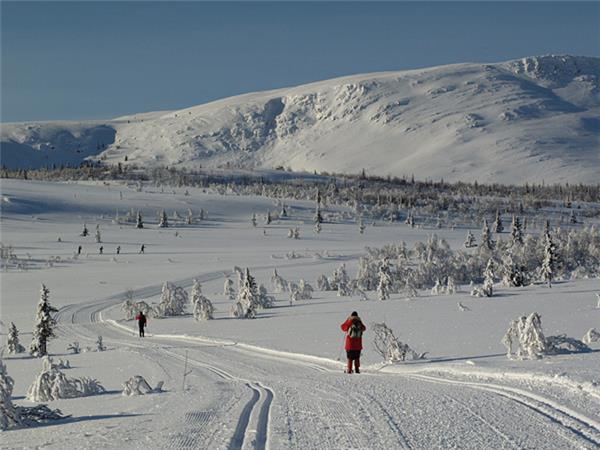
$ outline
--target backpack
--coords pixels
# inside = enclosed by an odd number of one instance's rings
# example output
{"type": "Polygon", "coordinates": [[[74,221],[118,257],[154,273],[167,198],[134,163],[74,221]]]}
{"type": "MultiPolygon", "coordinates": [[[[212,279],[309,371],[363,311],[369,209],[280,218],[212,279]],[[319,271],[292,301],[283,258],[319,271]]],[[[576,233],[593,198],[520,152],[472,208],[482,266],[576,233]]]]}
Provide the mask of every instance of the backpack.
{"type": "Polygon", "coordinates": [[[353,324],[349,327],[348,332],[348,336],[351,338],[361,338],[362,336],[362,326],[361,322],[353,322],[353,324]]]}

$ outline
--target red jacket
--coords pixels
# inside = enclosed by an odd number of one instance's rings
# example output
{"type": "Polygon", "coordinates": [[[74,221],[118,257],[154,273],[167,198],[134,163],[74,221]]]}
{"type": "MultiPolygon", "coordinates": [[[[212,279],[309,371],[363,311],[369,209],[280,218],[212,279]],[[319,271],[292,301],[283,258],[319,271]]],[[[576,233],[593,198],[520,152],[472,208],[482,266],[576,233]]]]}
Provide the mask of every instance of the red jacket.
{"type": "MultiPolygon", "coordinates": [[[[345,350],[362,350],[362,337],[352,338],[347,334],[345,341],[345,350]]],[[[366,330],[366,327],[358,317],[354,316],[347,319],[341,326],[342,331],[347,332],[351,325],[356,321],[359,323],[363,332],[366,330]]]]}
{"type": "Polygon", "coordinates": [[[145,326],[147,322],[147,319],[145,315],[142,315],[138,314],[135,318],[136,321],[138,321],[138,324],[141,325],[145,326]]]}

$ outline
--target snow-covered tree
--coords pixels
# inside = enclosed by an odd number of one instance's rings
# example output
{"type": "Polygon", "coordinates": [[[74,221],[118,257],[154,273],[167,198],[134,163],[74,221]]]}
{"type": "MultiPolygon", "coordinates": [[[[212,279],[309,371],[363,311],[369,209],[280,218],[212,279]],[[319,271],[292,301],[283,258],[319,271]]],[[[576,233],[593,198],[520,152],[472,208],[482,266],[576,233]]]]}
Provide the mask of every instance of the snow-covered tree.
{"type": "Polygon", "coordinates": [[[471,231],[469,230],[466,237],[464,244],[465,247],[467,248],[471,248],[477,246],[475,238],[471,231]]]}
{"type": "Polygon", "coordinates": [[[137,212],[136,221],[136,228],[138,229],[142,229],[143,227],[143,222],[142,215],[140,211],[137,212]]]}
{"type": "Polygon", "coordinates": [[[99,225],[98,224],[96,225],[95,238],[97,243],[101,243],[102,241],[101,233],[99,225]]]}
{"type": "Polygon", "coordinates": [[[36,321],[33,333],[33,338],[29,348],[29,352],[32,356],[41,357],[47,355],[47,346],[48,340],[55,337],[55,330],[57,325],[56,320],[52,317],[52,313],[59,311],[50,305],[49,300],[49,290],[46,286],[42,284],[40,294],[40,299],[37,308],[36,321]]]}
{"type": "Polygon", "coordinates": [[[448,294],[455,294],[457,291],[458,290],[453,278],[450,275],[447,279],[446,292],[448,294]]]}
{"type": "Polygon", "coordinates": [[[516,345],[516,357],[520,359],[537,359],[543,357],[547,352],[548,347],[547,342],[542,330],[540,314],[534,312],[527,316],[523,316],[511,322],[510,326],[502,340],[507,349],[507,357],[512,358],[515,354],[512,347],[516,345]]]}
{"type": "Polygon", "coordinates": [[[249,269],[246,268],[243,282],[237,297],[237,301],[233,306],[231,312],[233,317],[240,318],[255,318],[259,300],[255,279],[250,274],[249,269]]]}
{"type": "Polygon", "coordinates": [[[275,300],[273,296],[268,295],[268,292],[266,288],[262,283],[258,287],[258,308],[265,309],[273,307],[274,302],[275,300]]]}
{"type": "Polygon", "coordinates": [[[409,345],[402,342],[396,337],[391,329],[384,323],[375,323],[372,328],[373,342],[377,353],[379,353],[383,358],[385,362],[392,363],[403,361],[408,357],[413,360],[424,359],[427,353],[418,353],[409,347],[409,345]]]}
{"type": "Polygon", "coordinates": [[[272,221],[272,219],[270,211],[267,211],[267,213],[265,217],[265,223],[266,225],[270,225],[272,221]]]}
{"type": "Polygon", "coordinates": [[[583,336],[582,341],[586,344],[590,344],[596,342],[600,342],[600,332],[599,332],[594,328],[592,328],[588,330],[588,332],[583,336]]]}
{"type": "Polygon", "coordinates": [[[510,241],[511,247],[521,246],[524,242],[523,237],[523,232],[519,217],[515,215],[512,216],[511,230],[510,241]]]}
{"type": "Polygon", "coordinates": [[[21,427],[23,424],[18,407],[15,406],[12,401],[12,393],[14,385],[14,380],[8,375],[5,364],[1,358],[0,361],[0,431],[4,431],[13,428],[21,427]]]}
{"type": "Polygon", "coordinates": [[[123,388],[122,395],[127,396],[132,396],[143,395],[153,393],[158,393],[162,392],[163,382],[164,381],[160,381],[154,389],[149,384],[143,377],[139,375],[134,375],[130,379],[123,383],[123,388]]]}
{"type": "Polygon", "coordinates": [[[131,299],[127,299],[123,304],[121,308],[125,315],[127,320],[133,320],[136,316],[140,312],[147,316],[152,316],[153,312],[152,308],[149,304],[144,301],[140,301],[136,302],[131,299]]]}
{"type": "Polygon", "coordinates": [[[279,215],[280,218],[287,218],[288,216],[287,209],[285,203],[282,203],[282,206],[281,211],[279,215]]]}
{"type": "Polygon", "coordinates": [[[343,264],[333,273],[333,283],[329,283],[337,286],[337,296],[350,296],[349,278],[346,271],[345,264],[343,264]]]}
{"type": "Polygon", "coordinates": [[[188,296],[186,291],[182,287],[176,286],[168,282],[164,282],[162,289],[161,298],[159,304],[154,309],[154,316],[158,318],[172,316],[182,315],[185,311],[185,307],[188,302],[188,296]]]}
{"type": "Polygon", "coordinates": [[[316,281],[317,289],[320,291],[328,291],[332,290],[327,277],[327,276],[323,275],[323,274],[318,277],[316,281]]]}
{"type": "Polygon", "coordinates": [[[483,289],[484,294],[488,297],[492,297],[493,293],[494,275],[494,264],[492,259],[490,258],[487,264],[483,274],[484,278],[483,289]]]}
{"type": "Polygon", "coordinates": [[[406,297],[409,298],[417,297],[418,296],[418,292],[415,286],[414,273],[411,271],[409,271],[406,276],[404,286],[404,292],[406,297]]]}
{"type": "Polygon", "coordinates": [[[511,253],[508,253],[503,259],[501,264],[502,282],[505,286],[514,287],[518,287],[527,285],[527,279],[526,268],[523,266],[514,262],[514,259],[511,253]]]}
{"type": "Polygon", "coordinates": [[[30,386],[27,392],[27,399],[31,401],[44,402],[68,398],[74,398],[104,393],[105,389],[96,379],[87,377],[77,378],[67,378],[65,374],[61,372],[57,365],[53,364],[52,359],[46,356],[42,360],[42,370],[30,386]]]}
{"type": "Polygon", "coordinates": [[[101,335],[98,335],[96,343],[96,351],[101,352],[106,350],[107,349],[103,342],[103,339],[101,335]]]}
{"type": "Polygon", "coordinates": [[[81,235],[81,236],[86,237],[89,235],[89,232],[87,227],[85,223],[84,222],[83,229],[81,235]]]}
{"type": "Polygon", "coordinates": [[[412,210],[411,212],[410,210],[405,221],[405,224],[409,225],[412,228],[416,227],[415,226],[415,221],[412,210]]]}
{"type": "Polygon", "coordinates": [[[176,209],[173,213],[173,218],[174,222],[177,222],[181,220],[181,217],[177,211],[176,209]]]}
{"type": "Polygon", "coordinates": [[[487,219],[484,219],[484,224],[483,222],[481,241],[480,250],[490,253],[494,248],[494,242],[492,239],[490,231],[488,224],[487,219]]]}
{"type": "Polygon", "coordinates": [[[312,294],[313,290],[312,286],[303,279],[302,278],[299,282],[298,286],[295,286],[292,292],[292,301],[305,300],[312,299],[312,294]]]}
{"type": "Polygon", "coordinates": [[[271,285],[273,292],[278,293],[284,293],[289,291],[289,287],[288,282],[279,275],[276,269],[275,268],[272,276],[271,279],[271,285]]]}
{"type": "Polygon", "coordinates": [[[387,300],[389,299],[393,284],[392,281],[390,264],[388,259],[384,258],[381,262],[379,267],[377,291],[379,300],[387,300]]]}
{"type": "Polygon", "coordinates": [[[189,225],[193,225],[194,223],[194,216],[192,211],[189,207],[187,211],[186,224],[189,225]]]}
{"type": "Polygon", "coordinates": [[[547,282],[548,286],[550,288],[555,275],[557,263],[557,256],[556,249],[549,231],[544,234],[543,242],[544,244],[544,254],[541,267],[541,275],[543,280],[547,282]]]}
{"type": "Polygon", "coordinates": [[[23,353],[25,350],[24,346],[20,344],[18,334],[18,330],[15,324],[12,321],[9,326],[8,334],[7,339],[7,350],[9,354],[14,354],[23,353]]]}
{"type": "Polygon", "coordinates": [[[231,300],[235,299],[235,290],[233,281],[228,277],[226,277],[224,284],[224,289],[223,294],[227,299],[231,300]]]}
{"type": "Polygon", "coordinates": [[[169,227],[168,220],[168,218],[165,210],[164,209],[159,212],[159,227],[161,228],[165,228],[169,227]]]}
{"type": "Polygon", "coordinates": [[[198,321],[203,320],[208,320],[213,319],[214,308],[210,300],[202,294],[201,285],[195,278],[191,292],[191,301],[193,305],[193,314],[194,318],[198,321]]]}
{"type": "Polygon", "coordinates": [[[317,204],[315,212],[314,219],[313,219],[315,224],[320,224],[323,222],[323,218],[321,212],[319,204],[317,204]]]}
{"type": "Polygon", "coordinates": [[[256,227],[257,225],[257,220],[256,215],[254,212],[251,217],[251,223],[253,227],[256,227]]]}
{"type": "Polygon", "coordinates": [[[497,209],[494,223],[494,232],[497,233],[502,233],[504,230],[504,225],[503,227],[501,216],[498,210],[497,209]]]}

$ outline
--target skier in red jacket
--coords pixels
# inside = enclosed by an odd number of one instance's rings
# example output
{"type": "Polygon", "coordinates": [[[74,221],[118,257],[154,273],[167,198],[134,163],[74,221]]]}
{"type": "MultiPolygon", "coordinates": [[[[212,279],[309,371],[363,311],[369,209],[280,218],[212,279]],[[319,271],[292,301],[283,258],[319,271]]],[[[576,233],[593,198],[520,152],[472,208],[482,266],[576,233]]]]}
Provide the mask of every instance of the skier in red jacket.
{"type": "Polygon", "coordinates": [[[355,372],[360,374],[360,356],[362,348],[362,335],[366,328],[359,317],[357,312],[353,311],[350,316],[341,326],[342,331],[346,332],[345,345],[345,349],[347,353],[347,373],[352,373],[352,362],[354,361],[355,372]]]}
{"type": "Polygon", "coordinates": [[[142,311],[140,311],[138,315],[134,318],[138,322],[139,332],[139,336],[141,337],[145,337],[145,329],[147,322],[146,316],[144,315],[142,311]]]}

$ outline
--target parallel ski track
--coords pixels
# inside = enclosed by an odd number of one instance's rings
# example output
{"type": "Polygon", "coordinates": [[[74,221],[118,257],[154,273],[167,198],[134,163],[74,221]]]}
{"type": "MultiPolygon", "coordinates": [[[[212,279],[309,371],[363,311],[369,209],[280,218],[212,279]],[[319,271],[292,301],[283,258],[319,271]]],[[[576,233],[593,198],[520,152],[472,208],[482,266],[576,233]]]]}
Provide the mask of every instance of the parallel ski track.
{"type": "Polygon", "coordinates": [[[512,387],[494,384],[455,380],[420,374],[405,375],[410,378],[436,383],[459,385],[496,394],[516,402],[530,409],[538,415],[542,416],[561,426],[564,430],[568,430],[575,439],[570,441],[583,448],[600,448],[600,423],[588,417],[565,406],[536,394],[512,387]]]}

